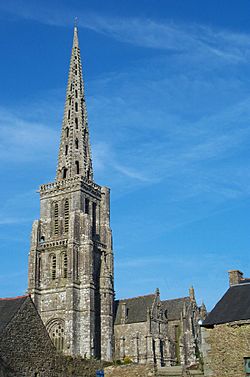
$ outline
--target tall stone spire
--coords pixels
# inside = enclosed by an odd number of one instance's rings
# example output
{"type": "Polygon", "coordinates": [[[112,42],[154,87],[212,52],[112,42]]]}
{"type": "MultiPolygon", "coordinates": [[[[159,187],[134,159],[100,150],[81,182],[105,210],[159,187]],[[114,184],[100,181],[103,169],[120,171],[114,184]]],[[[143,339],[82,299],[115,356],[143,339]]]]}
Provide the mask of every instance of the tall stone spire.
{"type": "Polygon", "coordinates": [[[61,139],[59,153],[56,179],[59,180],[80,176],[90,181],[93,181],[93,173],[91,155],[89,140],[88,122],[84,91],[84,87],[82,75],[82,70],[77,26],[75,26],[74,31],[73,44],[71,56],[66,97],[62,127],[61,139]]]}

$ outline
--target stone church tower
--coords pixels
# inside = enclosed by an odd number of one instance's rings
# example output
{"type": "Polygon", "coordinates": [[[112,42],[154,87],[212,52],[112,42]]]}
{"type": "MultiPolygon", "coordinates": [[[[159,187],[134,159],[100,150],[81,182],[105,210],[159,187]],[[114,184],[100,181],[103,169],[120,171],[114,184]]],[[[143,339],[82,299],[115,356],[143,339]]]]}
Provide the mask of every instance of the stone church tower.
{"type": "Polygon", "coordinates": [[[113,318],[113,307],[114,291],[112,239],[110,224],[110,206],[109,189],[98,185],[94,183],[89,138],[89,134],[79,45],[77,29],[75,26],[68,81],[56,177],[55,182],[42,185],[40,189],[40,219],[33,223],[29,261],[28,289],[36,305],[44,323],[54,343],[58,349],[69,355],[93,356],[106,360],[112,360],[113,318]]]}

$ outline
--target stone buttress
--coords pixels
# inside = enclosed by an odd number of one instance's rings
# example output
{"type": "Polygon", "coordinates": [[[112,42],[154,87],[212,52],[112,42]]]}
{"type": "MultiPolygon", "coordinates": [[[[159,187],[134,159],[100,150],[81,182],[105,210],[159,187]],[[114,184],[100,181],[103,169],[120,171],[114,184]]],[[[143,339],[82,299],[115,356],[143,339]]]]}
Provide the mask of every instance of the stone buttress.
{"type": "Polygon", "coordinates": [[[97,357],[107,361],[112,359],[114,279],[113,272],[112,236],[110,226],[110,190],[94,183],[89,138],[88,124],[85,100],[80,53],[77,31],[75,26],[67,89],[56,178],[53,183],[45,184],[40,187],[40,219],[35,221],[33,225],[29,258],[29,276],[28,289],[36,305],[44,323],[57,349],[69,355],[80,355],[84,357],[97,357]]]}

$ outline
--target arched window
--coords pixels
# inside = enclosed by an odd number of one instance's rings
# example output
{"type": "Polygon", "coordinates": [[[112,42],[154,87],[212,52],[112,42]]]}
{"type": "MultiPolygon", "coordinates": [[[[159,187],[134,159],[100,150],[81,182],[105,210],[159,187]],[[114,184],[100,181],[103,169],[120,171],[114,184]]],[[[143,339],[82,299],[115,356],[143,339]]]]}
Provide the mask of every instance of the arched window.
{"type": "Polygon", "coordinates": [[[68,233],[69,227],[69,201],[70,200],[66,199],[64,205],[64,232],[67,233],[68,233]]]}
{"type": "Polygon", "coordinates": [[[63,167],[62,172],[62,177],[64,180],[67,176],[67,168],[63,167]]]}
{"type": "Polygon", "coordinates": [[[78,149],[78,145],[79,143],[77,137],[75,140],[75,148],[78,149]]]}
{"type": "Polygon", "coordinates": [[[57,235],[58,235],[59,231],[59,218],[58,220],[59,214],[59,210],[58,203],[55,203],[54,208],[54,234],[57,235]]]}
{"type": "Polygon", "coordinates": [[[69,127],[66,127],[65,131],[66,135],[67,138],[69,135],[69,127]]]}
{"type": "Polygon", "coordinates": [[[64,321],[60,319],[55,319],[51,321],[50,321],[48,325],[47,326],[48,332],[55,346],[58,351],[63,351],[65,342],[64,341],[65,334],[64,327],[64,321]]]}
{"type": "Polygon", "coordinates": [[[68,262],[67,253],[64,253],[63,256],[63,277],[66,278],[67,278],[68,266],[68,262]]]}
{"type": "Polygon", "coordinates": [[[75,161],[76,169],[76,174],[79,174],[80,172],[79,165],[79,161],[75,161]]]}
{"type": "Polygon", "coordinates": [[[75,118],[75,128],[78,129],[78,118],[75,118]]]}
{"type": "Polygon", "coordinates": [[[75,106],[75,110],[77,113],[78,109],[78,103],[76,101],[75,106]]]}
{"type": "Polygon", "coordinates": [[[51,276],[52,280],[55,280],[56,278],[56,256],[53,254],[51,257],[51,276]]]}
{"type": "Polygon", "coordinates": [[[65,148],[65,155],[68,155],[68,145],[66,145],[65,148]]]}

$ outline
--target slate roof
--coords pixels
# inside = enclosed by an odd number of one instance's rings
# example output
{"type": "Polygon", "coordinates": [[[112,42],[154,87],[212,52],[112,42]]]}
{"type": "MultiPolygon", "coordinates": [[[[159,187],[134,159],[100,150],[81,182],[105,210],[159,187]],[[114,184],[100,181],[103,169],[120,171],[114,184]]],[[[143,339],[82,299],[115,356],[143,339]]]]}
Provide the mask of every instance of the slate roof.
{"type": "Polygon", "coordinates": [[[18,296],[20,297],[10,298],[0,298],[0,330],[1,332],[14,316],[20,308],[24,302],[29,296],[18,296]]]}
{"type": "Polygon", "coordinates": [[[148,295],[125,299],[115,301],[115,324],[121,324],[122,310],[122,303],[126,303],[127,316],[126,320],[126,324],[129,323],[145,322],[147,319],[147,309],[151,309],[152,306],[155,298],[155,294],[150,294],[148,295]]]}
{"type": "Polygon", "coordinates": [[[241,283],[241,284],[230,287],[221,299],[215,306],[201,325],[205,327],[209,326],[243,320],[250,320],[250,283],[244,283],[246,284],[241,283]]]}
{"type": "Polygon", "coordinates": [[[188,305],[190,302],[190,297],[182,297],[184,298],[180,298],[174,299],[161,301],[163,312],[168,320],[178,320],[180,319],[182,310],[183,310],[184,304],[188,305]]]}

